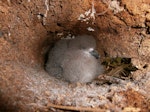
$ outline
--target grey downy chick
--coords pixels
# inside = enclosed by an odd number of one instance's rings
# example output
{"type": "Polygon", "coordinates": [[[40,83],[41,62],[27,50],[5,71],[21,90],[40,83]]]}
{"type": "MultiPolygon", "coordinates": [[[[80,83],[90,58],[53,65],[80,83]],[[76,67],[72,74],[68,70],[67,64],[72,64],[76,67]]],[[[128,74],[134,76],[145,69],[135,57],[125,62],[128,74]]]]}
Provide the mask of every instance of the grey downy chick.
{"type": "Polygon", "coordinates": [[[65,79],[70,82],[79,82],[83,83],[90,82],[94,79],[99,75],[100,75],[101,72],[103,72],[103,68],[102,67],[98,61],[94,56],[92,56],[90,52],[91,52],[89,48],[89,52],[88,50],[86,51],[84,50],[70,51],[65,54],[65,57],[63,61],[62,60],[62,65],[61,65],[63,69],[63,70],[62,74],[65,79]]]}
{"type": "Polygon", "coordinates": [[[69,42],[69,48],[67,52],[65,53],[64,58],[61,65],[63,69],[62,74],[65,79],[70,82],[79,82],[83,83],[90,82],[103,72],[104,70],[103,66],[100,63],[99,57],[100,59],[100,57],[98,53],[95,49],[96,45],[96,41],[95,41],[94,37],[87,35],[83,35],[81,36],[77,36],[76,38],[69,42]]]}
{"type": "Polygon", "coordinates": [[[58,73],[62,75],[63,78],[70,82],[79,82],[83,83],[90,82],[103,72],[104,70],[99,60],[99,55],[97,51],[95,50],[96,44],[95,39],[91,36],[85,35],[81,35],[83,36],[78,36],[74,39],[70,40],[61,40],[56,43],[55,47],[50,51],[49,55],[49,59],[47,62],[46,69],[50,75],[51,74],[52,74],[56,76],[58,73]],[[62,48],[57,48],[60,47],[62,48]]]}
{"type": "Polygon", "coordinates": [[[49,51],[48,58],[45,69],[46,69],[46,70],[49,74],[57,77],[61,77],[62,71],[62,67],[60,66],[63,59],[63,57],[68,48],[67,44],[68,42],[68,40],[58,40],[60,41],[56,42],[55,46],[49,51]]]}

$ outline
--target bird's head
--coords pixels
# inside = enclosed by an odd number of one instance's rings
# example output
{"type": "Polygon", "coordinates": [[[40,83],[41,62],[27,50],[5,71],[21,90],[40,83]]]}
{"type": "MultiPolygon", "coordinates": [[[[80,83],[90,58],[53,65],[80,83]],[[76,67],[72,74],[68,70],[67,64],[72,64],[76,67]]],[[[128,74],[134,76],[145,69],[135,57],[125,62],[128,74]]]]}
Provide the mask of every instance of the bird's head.
{"type": "Polygon", "coordinates": [[[95,57],[97,59],[101,58],[100,57],[99,53],[98,52],[98,51],[93,48],[89,48],[87,49],[82,49],[85,53],[91,56],[91,55],[95,57]]]}
{"type": "Polygon", "coordinates": [[[78,36],[71,40],[70,40],[69,44],[69,48],[74,49],[86,49],[95,48],[96,46],[96,42],[94,37],[93,36],[85,35],[80,35],[82,36],[78,36]]]}

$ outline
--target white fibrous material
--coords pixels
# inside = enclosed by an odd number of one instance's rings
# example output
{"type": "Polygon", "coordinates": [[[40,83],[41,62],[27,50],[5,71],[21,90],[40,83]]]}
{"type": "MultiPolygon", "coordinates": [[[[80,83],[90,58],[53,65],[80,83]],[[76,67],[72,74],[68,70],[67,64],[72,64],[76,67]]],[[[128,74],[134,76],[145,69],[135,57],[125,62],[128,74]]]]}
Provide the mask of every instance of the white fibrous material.
{"type": "Polygon", "coordinates": [[[75,37],[75,36],[69,33],[66,37],[60,38],[63,39],[74,39],[75,37]]]}
{"type": "Polygon", "coordinates": [[[86,29],[91,32],[95,31],[93,28],[89,27],[86,29]]]}
{"type": "Polygon", "coordinates": [[[118,13],[124,10],[124,9],[125,8],[120,6],[120,2],[116,0],[112,0],[114,1],[110,1],[109,4],[109,9],[113,10],[114,14],[118,13]]]}
{"type": "Polygon", "coordinates": [[[48,0],[45,0],[46,11],[44,15],[44,17],[47,17],[47,14],[49,10],[49,5],[48,0]]]}
{"type": "Polygon", "coordinates": [[[39,13],[37,16],[37,18],[40,20],[42,18],[39,13]]]}
{"type": "Polygon", "coordinates": [[[92,4],[92,8],[90,16],[92,18],[95,20],[95,16],[96,12],[93,1],[92,4]]]}
{"type": "Polygon", "coordinates": [[[84,13],[86,15],[84,16],[89,16],[90,12],[91,14],[91,9],[90,9],[84,13]]]}
{"type": "Polygon", "coordinates": [[[58,38],[59,37],[62,37],[64,34],[62,31],[61,33],[57,33],[58,38]]]}
{"type": "Polygon", "coordinates": [[[43,20],[43,25],[46,25],[46,19],[49,9],[49,1],[47,0],[45,0],[46,11],[45,12],[43,20]]]}
{"type": "Polygon", "coordinates": [[[8,36],[11,36],[11,34],[12,33],[8,32],[8,36]]]}
{"type": "Polygon", "coordinates": [[[114,14],[116,14],[124,10],[124,9],[125,8],[120,6],[120,2],[116,0],[102,0],[102,2],[108,5],[107,11],[106,9],[104,12],[96,14],[98,15],[102,15],[108,11],[109,9],[113,11],[114,14]]]}
{"type": "Polygon", "coordinates": [[[78,16],[78,20],[82,21],[83,23],[83,21],[86,22],[91,19],[95,20],[95,16],[96,12],[94,5],[94,3],[92,3],[92,5],[91,9],[90,9],[83,14],[80,14],[79,18],[78,16]]]}
{"type": "Polygon", "coordinates": [[[83,23],[83,21],[87,21],[91,18],[84,15],[85,14],[80,14],[80,17],[79,15],[78,20],[81,20],[83,23]]]}

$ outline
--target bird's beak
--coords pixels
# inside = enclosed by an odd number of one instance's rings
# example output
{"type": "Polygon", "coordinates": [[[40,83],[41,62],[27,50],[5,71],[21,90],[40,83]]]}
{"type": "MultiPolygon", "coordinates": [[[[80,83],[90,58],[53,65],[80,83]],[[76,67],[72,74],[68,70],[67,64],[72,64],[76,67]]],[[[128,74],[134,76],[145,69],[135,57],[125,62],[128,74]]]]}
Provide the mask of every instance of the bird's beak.
{"type": "Polygon", "coordinates": [[[99,53],[95,50],[94,50],[89,53],[97,59],[101,58],[100,57],[99,53]]]}

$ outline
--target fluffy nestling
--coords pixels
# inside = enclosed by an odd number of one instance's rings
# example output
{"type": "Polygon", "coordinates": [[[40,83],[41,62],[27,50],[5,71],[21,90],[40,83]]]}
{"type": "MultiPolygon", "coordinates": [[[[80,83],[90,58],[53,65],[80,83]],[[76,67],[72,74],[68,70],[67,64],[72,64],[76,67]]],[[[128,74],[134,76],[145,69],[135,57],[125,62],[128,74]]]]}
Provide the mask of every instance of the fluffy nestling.
{"type": "Polygon", "coordinates": [[[82,36],[78,36],[73,39],[63,39],[58,41],[53,48],[49,51],[48,60],[46,64],[46,69],[49,74],[58,77],[63,77],[66,81],[71,82],[79,82],[83,83],[90,82],[94,79],[104,71],[103,67],[100,63],[99,57],[100,59],[100,57],[97,51],[95,50],[96,46],[96,42],[93,36],[85,35],[80,35],[82,36]]]}

